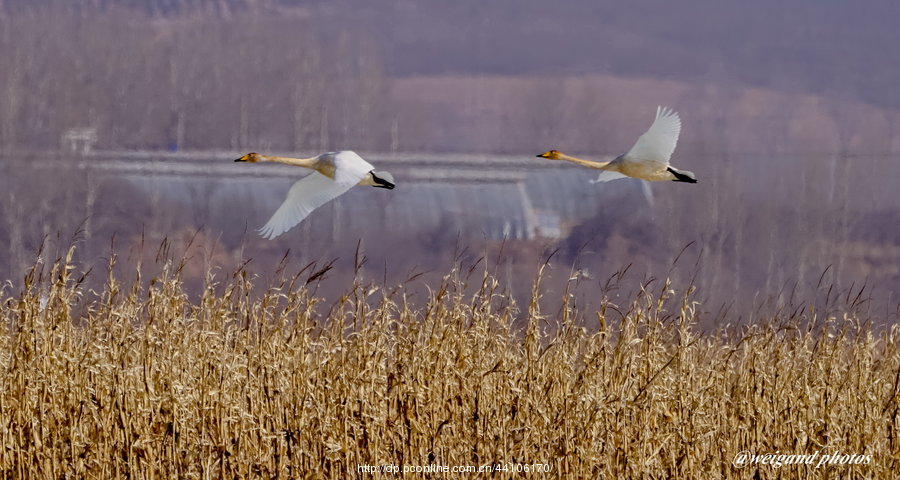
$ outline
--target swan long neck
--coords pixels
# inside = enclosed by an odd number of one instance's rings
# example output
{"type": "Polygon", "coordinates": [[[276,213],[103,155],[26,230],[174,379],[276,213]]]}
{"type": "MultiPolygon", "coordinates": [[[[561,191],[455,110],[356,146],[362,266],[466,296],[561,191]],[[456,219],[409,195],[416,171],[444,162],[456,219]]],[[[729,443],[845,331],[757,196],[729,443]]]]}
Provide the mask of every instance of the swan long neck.
{"type": "Polygon", "coordinates": [[[571,156],[560,152],[557,157],[561,160],[563,160],[578,164],[589,168],[606,170],[605,169],[611,162],[608,161],[604,162],[598,162],[586,160],[571,156]]]}
{"type": "Polygon", "coordinates": [[[298,158],[277,156],[265,155],[260,155],[260,159],[264,161],[273,162],[308,168],[315,168],[315,167],[320,156],[305,158],[298,158]]]}

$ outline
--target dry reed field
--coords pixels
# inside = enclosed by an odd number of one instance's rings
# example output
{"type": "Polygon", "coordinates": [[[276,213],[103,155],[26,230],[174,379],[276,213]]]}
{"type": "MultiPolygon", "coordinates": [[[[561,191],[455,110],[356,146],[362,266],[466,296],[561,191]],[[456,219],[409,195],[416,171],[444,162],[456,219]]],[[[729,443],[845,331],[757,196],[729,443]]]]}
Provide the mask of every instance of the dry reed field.
{"type": "Polygon", "coordinates": [[[124,281],[110,273],[103,288],[89,289],[70,252],[55,263],[35,265],[18,288],[9,283],[0,292],[0,470],[5,478],[588,478],[890,478],[900,470],[900,362],[897,327],[875,328],[851,313],[821,318],[811,307],[762,324],[703,333],[697,327],[698,305],[692,301],[691,290],[661,282],[638,293],[627,303],[607,304],[598,312],[582,312],[567,293],[558,312],[540,311],[540,276],[529,305],[514,305],[486,269],[456,269],[431,288],[426,306],[412,307],[404,288],[356,281],[339,301],[329,305],[316,297],[316,284],[327,269],[310,269],[264,287],[244,271],[209,276],[202,295],[187,294],[177,261],[153,278],[124,281]],[[491,473],[403,473],[404,469],[478,466],[491,465],[491,473]],[[739,467],[733,461],[740,452],[778,455],[739,467]],[[787,455],[818,455],[812,464],[795,464],[787,455]],[[395,465],[401,473],[373,473],[366,469],[395,465]],[[834,459],[817,465],[828,454],[834,459]]]}

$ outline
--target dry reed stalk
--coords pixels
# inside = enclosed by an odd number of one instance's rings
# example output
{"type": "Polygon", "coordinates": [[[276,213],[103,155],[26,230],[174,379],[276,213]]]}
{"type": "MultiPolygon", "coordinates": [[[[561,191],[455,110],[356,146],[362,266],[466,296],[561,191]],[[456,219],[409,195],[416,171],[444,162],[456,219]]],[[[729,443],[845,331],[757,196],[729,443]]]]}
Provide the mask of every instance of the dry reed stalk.
{"type": "MultiPolygon", "coordinates": [[[[223,280],[209,274],[206,288],[194,302],[184,290],[177,261],[143,286],[139,276],[127,286],[110,274],[100,292],[89,293],[74,268],[71,251],[51,266],[35,265],[18,293],[4,287],[0,307],[0,468],[3,478],[337,478],[373,476],[358,471],[359,464],[476,465],[512,462],[550,464],[553,478],[755,478],[840,476],[890,478],[900,467],[898,382],[900,373],[896,326],[875,332],[854,316],[818,318],[815,313],[750,326],[739,332],[699,333],[690,285],[678,296],[667,281],[655,294],[647,287],[622,308],[606,302],[601,311],[584,317],[567,290],[558,315],[540,312],[540,276],[535,282],[531,301],[521,313],[491,275],[454,270],[434,287],[424,308],[411,307],[402,290],[358,282],[324,314],[313,291],[318,273],[311,270],[251,295],[254,280],[242,270],[223,280]],[[827,450],[872,455],[872,464],[815,467],[803,465],[733,467],[732,458],[743,449],[756,453],[808,454],[827,450]]],[[[542,476],[506,472],[494,477],[542,476]]]]}

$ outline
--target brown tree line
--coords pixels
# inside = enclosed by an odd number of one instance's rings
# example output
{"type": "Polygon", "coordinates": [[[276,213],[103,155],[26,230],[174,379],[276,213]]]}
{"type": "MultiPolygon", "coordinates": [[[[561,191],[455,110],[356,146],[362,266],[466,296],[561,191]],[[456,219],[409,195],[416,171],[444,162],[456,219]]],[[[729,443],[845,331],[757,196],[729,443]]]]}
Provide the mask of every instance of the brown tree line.
{"type": "Polygon", "coordinates": [[[225,19],[197,15],[154,21],[128,10],[89,16],[72,15],[62,10],[52,9],[36,14],[21,14],[0,19],[0,131],[0,141],[5,149],[55,149],[63,132],[76,128],[95,128],[99,133],[99,147],[118,149],[195,149],[214,148],[325,149],[351,141],[356,148],[377,148],[389,142],[389,126],[379,120],[384,114],[385,81],[379,54],[365,34],[351,28],[322,31],[299,15],[274,16],[249,13],[225,19]]]}

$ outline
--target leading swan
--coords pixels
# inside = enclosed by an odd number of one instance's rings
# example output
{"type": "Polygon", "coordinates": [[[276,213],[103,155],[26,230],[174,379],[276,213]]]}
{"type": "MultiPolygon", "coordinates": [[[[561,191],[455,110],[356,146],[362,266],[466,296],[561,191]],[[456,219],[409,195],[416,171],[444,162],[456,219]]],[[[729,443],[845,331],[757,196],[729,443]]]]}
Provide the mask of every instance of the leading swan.
{"type": "Polygon", "coordinates": [[[303,167],[315,171],[294,183],[284,201],[269,220],[258,232],[265,238],[273,239],[297,225],[315,209],[344,193],[355,185],[370,186],[389,189],[395,188],[391,173],[375,171],[373,166],[353,151],[326,152],[311,158],[298,158],[264,155],[257,153],[249,153],[235,160],[235,162],[274,162],[303,167]]]}
{"type": "Polygon", "coordinates": [[[551,150],[536,156],[543,158],[567,161],[602,171],[595,182],[604,182],[621,178],[631,177],[649,181],[674,181],[692,183],[697,183],[694,173],[673,167],[669,164],[669,160],[676,147],[681,128],[680,118],[674,110],[660,106],[657,110],[656,118],[648,130],[641,136],[629,151],[608,162],[594,162],[570,156],[556,150],[551,150]]]}

